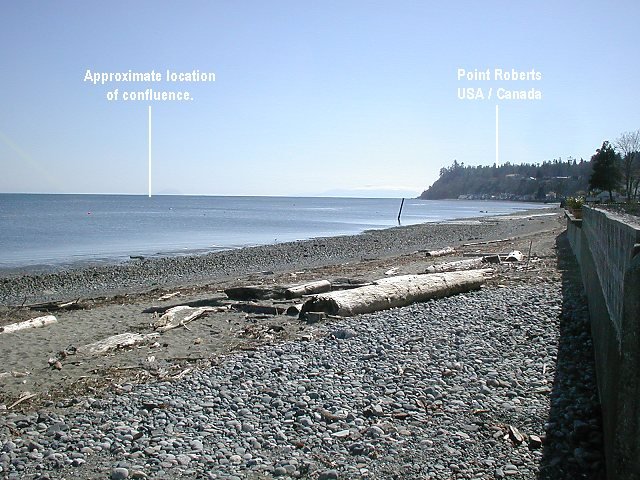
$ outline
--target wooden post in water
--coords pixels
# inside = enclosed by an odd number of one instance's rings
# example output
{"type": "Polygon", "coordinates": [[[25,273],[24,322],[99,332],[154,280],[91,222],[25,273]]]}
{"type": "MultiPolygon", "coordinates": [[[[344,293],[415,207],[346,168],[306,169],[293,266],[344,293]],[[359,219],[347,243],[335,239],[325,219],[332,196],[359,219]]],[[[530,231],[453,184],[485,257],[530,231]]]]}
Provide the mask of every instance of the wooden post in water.
{"type": "Polygon", "coordinates": [[[401,215],[405,199],[406,198],[402,198],[401,204],[397,219],[399,225],[401,222],[401,215]]]}

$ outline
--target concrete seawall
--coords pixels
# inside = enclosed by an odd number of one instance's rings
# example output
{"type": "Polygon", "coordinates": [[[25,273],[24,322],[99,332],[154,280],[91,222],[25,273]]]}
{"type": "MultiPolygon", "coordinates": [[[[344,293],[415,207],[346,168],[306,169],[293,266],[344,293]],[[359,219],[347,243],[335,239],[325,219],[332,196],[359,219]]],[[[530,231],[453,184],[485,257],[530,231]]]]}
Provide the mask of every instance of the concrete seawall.
{"type": "Polygon", "coordinates": [[[588,302],[596,361],[598,388],[602,409],[606,459],[607,463],[607,478],[618,480],[640,479],[640,222],[637,218],[618,215],[607,211],[584,207],[582,221],[567,213],[567,234],[573,251],[580,265],[581,274],[588,302]]]}

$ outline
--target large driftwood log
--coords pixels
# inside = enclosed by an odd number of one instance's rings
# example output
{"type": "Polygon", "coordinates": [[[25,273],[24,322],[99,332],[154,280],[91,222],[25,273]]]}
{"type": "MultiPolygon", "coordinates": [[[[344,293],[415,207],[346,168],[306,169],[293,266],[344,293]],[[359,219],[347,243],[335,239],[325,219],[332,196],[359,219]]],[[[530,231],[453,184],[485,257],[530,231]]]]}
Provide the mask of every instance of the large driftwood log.
{"type": "Polygon", "coordinates": [[[327,292],[331,290],[331,282],[325,280],[321,280],[308,283],[301,285],[290,287],[285,290],[285,297],[288,299],[299,298],[305,295],[322,293],[327,292]]]}
{"type": "Polygon", "coordinates": [[[427,267],[426,272],[430,274],[432,273],[453,272],[451,271],[465,270],[477,268],[483,263],[483,258],[473,258],[469,259],[450,262],[437,264],[427,267]]]}
{"type": "Polygon", "coordinates": [[[275,286],[271,287],[259,286],[245,286],[243,287],[233,287],[223,290],[229,299],[242,301],[253,300],[280,299],[284,298],[284,288],[275,286]]]}
{"type": "Polygon", "coordinates": [[[43,327],[57,322],[56,316],[51,315],[39,317],[24,321],[7,325],[0,327],[0,334],[7,333],[11,333],[26,329],[37,328],[43,327]]]}
{"type": "Polygon", "coordinates": [[[340,291],[317,295],[303,304],[302,317],[308,312],[322,312],[332,315],[349,316],[408,305],[412,303],[424,301],[433,298],[438,298],[476,289],[485,281],[491,270],[487,269],[461,272],[454,272],[426,275],[405,275],[378,280],[372,285],[350,290],[340,291]]]}
{"type": "Polygon", "coordinates": [[[96,342],[82,346],[77,349],[77,352],[81,354],[92,355],[98,355],[106,353],[110,351],[132,346],[143,343],[159,336],[159,334],[155,333],[147,334],[127,333],[118,334],[96,342]]]}

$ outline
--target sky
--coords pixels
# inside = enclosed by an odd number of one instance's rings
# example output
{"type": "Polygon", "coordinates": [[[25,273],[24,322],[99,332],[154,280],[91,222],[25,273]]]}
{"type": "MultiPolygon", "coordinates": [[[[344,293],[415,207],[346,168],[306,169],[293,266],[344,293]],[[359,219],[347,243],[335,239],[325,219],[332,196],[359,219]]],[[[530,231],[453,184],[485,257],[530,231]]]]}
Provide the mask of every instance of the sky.
{"type": "Polygon", "coordinates": [[[524,1],[502,0],[444,2],[351,0],[193,1],[2,1],[0,5],[0,175],[0,192],[149,194],[149,109],[151,105],[151,193],[156,194],[335,196],[416,196],[437,179],[440,169],[456,160],[469,165],[493,165],[498,148],[500,162],[533,163],[568,157],[589,159],[604,140],[614,141],[621,133],[640,128],[640,64],[637,60],[637,21],[640,16],[640,1],[524,1]],[[95,85],[84,80],[87,71],[113,73],[133,72],[213,72],[215,82],[113,82],[95,85]],[[506,81],[457,79],[459,70],[537,72],[541,79],[506,81]],[[122,93],[147,90],[189,92],[193,101],[122,101],[122,93]],[[540,92],[539,100],[497,99],[498,89],[540,92]],[[484,99],[459,99],[459,88],[476,93],[481,89],[484,99]],[[496,143],[496,109],[499,113],[499,137],[496,143]],[[117,88],[118,100],[107,99],[117,88]]]}

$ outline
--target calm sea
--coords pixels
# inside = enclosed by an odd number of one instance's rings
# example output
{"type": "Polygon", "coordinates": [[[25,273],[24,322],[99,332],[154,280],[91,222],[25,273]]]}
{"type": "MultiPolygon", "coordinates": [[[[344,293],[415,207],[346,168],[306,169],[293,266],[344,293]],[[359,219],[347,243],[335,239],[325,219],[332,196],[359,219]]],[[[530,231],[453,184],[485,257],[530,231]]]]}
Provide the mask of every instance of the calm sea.
{"type": "MultiPolygon", "coordinates": [[[[0,194],[0,269],[43,265],[56,266],[82,261],[111,262],[128,259],[131,255],[154,256],[187,254],[325,236],[352,234],[366,230],[396,226],[400,199],[254,197],[178,196],[71,195],[0,194]]],[[[545,207],[541,204],[494,201],[437,201],[405,200],[402,218],[403,225],[460,218],[509,213],[520,210],[545,207]]]]}

